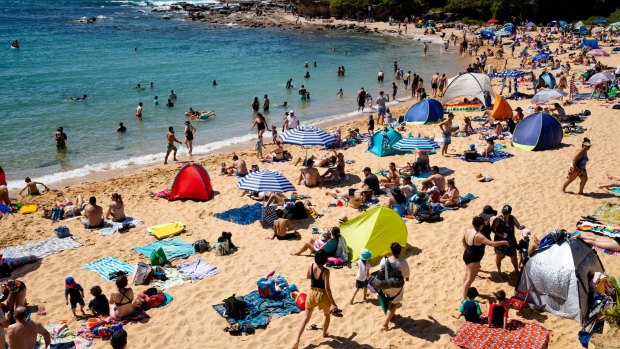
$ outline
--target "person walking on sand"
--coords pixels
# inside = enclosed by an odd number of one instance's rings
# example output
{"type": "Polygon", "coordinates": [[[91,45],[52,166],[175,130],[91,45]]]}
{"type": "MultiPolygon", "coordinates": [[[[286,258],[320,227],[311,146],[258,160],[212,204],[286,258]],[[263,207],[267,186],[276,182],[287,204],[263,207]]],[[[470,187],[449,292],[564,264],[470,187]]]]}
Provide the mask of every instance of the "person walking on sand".
{"type": "Polygon", "coordinates": [[[75,282],[74,277],[67,277],[65,280],[65,288],[64,293],[65,297],[65,301],[68,306],[71,302],[71,310],[74,318],[78,318],[76,313],[76,309],[78,304],[80,305],[80,309],[82,316],[86,316],[84,309],[85,304],[84,299],[84,291],[81,285],[75,282]]]}
{"type": "Polygon", "coordinates": [[[579,190],[578,194],[583,195],[583,190],[588,179],[586,167],[587,163],[589,160],[588,156],[588,152],[591,146],[591,142],[588,138],[584,138],[581,149],[579,149],[573,157],[571,166],[568,172],[567,179],[563,185],[562,191],[565,192],[568,185],[570,185],[578,176],[580,180],[579,186],[579,190]]]}
{"type": "Polygon", "coordinates": [[[446,156],[448,152],[448,148],[451,143],[452,123],[454,118],[454,114],[450,112],[447,119],[439,124],[439,126],[442,132],[443,139],[443,143],[442,150],[441,152],[442,156],[446,156]]]}
{"type": "Polygon", "coordinates": [[[15,323],[11,324],[7,329],[6,332],[8,347],[14,349],[27,349],[34,348],[37,342],[37,338],[39,334],[43,337],[45,344],[44,348],[48,348],[51,343],[51,335],[42,324],[37,321],[28,318],[28,311],[25,306],[20,306],[15,309],[14,317],[15,323]]]}
{"type": "MultiPolygon", "coordinates": [[[[399,288],[393,288],[382,290],[378,290],[378,295],[385,307],[382,307],[386,316],[385,320],[382,327],[383,331],[389,331],[389,323],[395,314],[398,305],[402,302],[404,293],[404,286],[399,288]]],[[[392,269],[400,270],[401,273],[405,281],[409,281],[410,272],[410,268],[407,261],[400,256],[402,249],[399,243],[393,242],[390,247],[392,256],[383,258],[380,263],[380,269],[389,267],[386,265],[389,264],[392,269]]]]}
{"type": "Polygon", "coordinates": [[[192,156],[193,150],[193,143],[194,135],[196,131],[196,128],[189,122],[191,121],[185,121],[185,125],[184,134],[185,135],[184,144],[188,150],[190,156],[192,156]]]}
{"type": "Polygon", "coordinates": [[[65,150],[66,148],[66,141],[68,137],[67,136],[64,132],[62,127],[58,127],[56,131],[55,136],[56,145],[58,150],[65,150]]]}
{"type": "Polygon", "coordinates": [[[168,158],[171,152],[173,152],[173,159],[174,161],[178,161],[176,157],[177,152],[177,148],[174,144],[175,142],[181,144],[183,143],[176,139],[174,130],[172,126],[170,126],[168,130],[167,136],[167,149],[165,157],[164,164],[168,164],[168,158]]]}
{"type": "Polygon", "coordinates": [[[142,118],[143,104],[142,102],[139,102],[137,107],[136,109],[135,116],[139,118],[142,118]]]}
{"type": "Polygon", "coordinates": [[[310,280],[311,289],[306,299],[305,313],[297,333],[296,341],[292,348],[298,349],[301,336],[304,332],[305,328],[309,321],[315,308],[322,310],[324,315],[323,332],[323,338],[328,337],[328,332],[330,321],[330,314],[341,316],[341,312],[338,308],[333,297],[330,285],[330,270],[324,267],[327,262],[327,253],[323,250],[317,250],[314,256],[314,262],[309,266],[306,278],[310,280]]]}
{"type": "Polygon", "coordinates": [[[267,127],[267,122],[265,117],[259,112],[258,112],[254,122],[251,129],[252,131],[256,126],[257,130],[259,139],[260,138],[262,138],[265,131],[267,127]]]}
{"type": "Polygon", "coordinates": [[[360,289],[363,290],[363,300],[366,301],[367,299],[367,292],[368,290],[367,285],[371,267],[369,261],[372,257],[372,252],[365,248],[360,251],[360,258],[358,264],[358,270],[356,275],[355,290],[351,298],[350,303],[352,305],[354,304],[354,300],[357,293],[360,289]]]}
{"type": "Polygon", "coordinates": [[[385,97],[384,91],[379,92],[380,96],[376,99],[377,108],[377,112],[378,116],[377,120],[377,124],[382,125],[384,124],[384,120],[386,113],[386,103],[387,103],[389,99],[386,95],[385,97]]]}

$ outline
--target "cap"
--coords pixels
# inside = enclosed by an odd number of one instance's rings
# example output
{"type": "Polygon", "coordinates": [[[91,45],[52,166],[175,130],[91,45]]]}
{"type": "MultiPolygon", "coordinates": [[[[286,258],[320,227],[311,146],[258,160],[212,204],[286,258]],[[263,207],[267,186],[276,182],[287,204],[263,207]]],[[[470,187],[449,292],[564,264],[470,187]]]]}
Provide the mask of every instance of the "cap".
{"type": "Polygon", "coordinates": [[[497,215],[498,212],[492,208],[493,207],[489,205],[485,205],[483,209],[481,214],[484,215],[493,215],[493,216],[497,215]]]}
{"type": "Polygon", "coordinates": [[[73,277],[68,277],[65,279],[65,283],[74,283],[75,281],[73,277]]]}
{"type": "Polygon", "coordinates": [[[361,250],[360,255],[360,259],[366,261],[371,259],[372,257],[372,252],[369,250],[365,248],[361,250]]]}
{"type": "Polygon", "coordinates": [[[531,231],[528,229],[523,229],[522,232],[523,237],[528,237],[528,239],[531,235],[531,231]]]}
{"type": "Polygon", "coordinates": [[[290,110],[289,113],[290,114],[294,114],[294,110],[290,110]]]}
{"type": "Polygon", "coordinates": [[[474,151],[476,147],[475,144],[470,144],[469,147],[471,151],[474,151]]]}
{"type": "Polygon", "coordinates": [[[504,205],[502,209],[502,213],[505,214],[510,214],[512,211],[512,207],[509,205],[504,205]]]}

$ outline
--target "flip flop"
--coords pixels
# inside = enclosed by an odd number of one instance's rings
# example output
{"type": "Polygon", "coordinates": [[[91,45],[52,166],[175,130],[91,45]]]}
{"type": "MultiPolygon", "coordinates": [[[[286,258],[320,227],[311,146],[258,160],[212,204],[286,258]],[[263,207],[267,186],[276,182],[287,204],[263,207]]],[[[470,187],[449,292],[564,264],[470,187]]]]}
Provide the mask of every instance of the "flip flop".
{"type": "Polygon", "coordinates": [[[308,328],[308,330],[318,330],[318,326],[315,324],[311,324],[308,328]]]}
{"type": "Polygon", "coordinates": [[[343,317],[342,311],[339,309],[333,309],[330,313],[334,316],[339,317],[343,317]]]}

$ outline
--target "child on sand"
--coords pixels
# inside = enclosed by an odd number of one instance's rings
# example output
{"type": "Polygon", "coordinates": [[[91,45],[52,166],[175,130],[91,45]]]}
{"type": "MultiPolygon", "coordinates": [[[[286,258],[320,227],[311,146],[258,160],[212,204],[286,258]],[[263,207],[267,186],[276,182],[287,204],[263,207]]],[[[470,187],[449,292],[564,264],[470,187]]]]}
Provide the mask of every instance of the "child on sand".
{"type": "Polygon", "coordinates": [[[358,264],[358,270],[356,276],[355,290],[350,301],[350,304],[353,305],[355,296],[360,289],[363,289],[363,300],[366,301],[367,299],[367,288],[370,266],[369,261],[372,257],[372,252],[367,249],[363,249],[360,253],[360,260],[358,264]]]}
{"type": "Polygon", "coordinates": [[[263,157],[263,153],[262,151],[265,147],[263,143],[263,139],[262,135],[258,137],[255,148],[257,157],[258,159],[262,159],[263,157]]]}
{"type": "Polygon", "coordinates": [[[37,186],[37,185],[41,185],[47,190],[49,190],[49,187],[48,187],[44,184],[40,182],[32,181],[30,177],[26,177],[25,179],[26,185],[20,192],[19,194],[22,195],[22,193],[26,190],[28,191],[28,195],[33,196],[37,195],[41,195],[41,194],[37,186]]]}
{"type": "Polygon", "coordinates": [[[508,308],[503,304],[506,300],[506,296],[505,291],[501,290],[494,293],[495,299],[495,303],[491,304],[489,309],[488,316],[488,323],[489,327],[496,327],[506,329],[507,324],[508,320],[508,308]]]}
{"type": "Polygon", "coordinates": [[[107,297],[102,294],[102,289],[98,286],[93,286],[90,290],[91,295],[95,297],[89,302],[88,309],[92,311],[93,315],[98,317],[102,316],[106,317],[110,315],[110,309],[107,297]]]}
{"type": "Polygon", "coordinates": [[[272,136],[272,143],[275,144],[278,137],[278,133],[277,129],[275,125],[272,125],[272,130],[271,128],[272,136]]]}
{"type": "Polygon", "coordinates": [[[474,299],[480,294],[475,287],[470,287],[467,292],[467,299],[463,300],[459,309],[460,313],[459,317],[463,316],[467,322],[479,323],[481,312],[479,302],[474,299]]]}
{"type": "Polygon", "coordinates": [[[77,306],[79,303],[82,315],[85,316],[84,307],[85,304],[83,298],[84,298],[84,294],[82,286],[80,284],[76,283],[73,277],[67,277],[65,280],[65,298],[66,304],[70,303],[72,312],[75,319],[77,318],[76,311],[77,306]]]}

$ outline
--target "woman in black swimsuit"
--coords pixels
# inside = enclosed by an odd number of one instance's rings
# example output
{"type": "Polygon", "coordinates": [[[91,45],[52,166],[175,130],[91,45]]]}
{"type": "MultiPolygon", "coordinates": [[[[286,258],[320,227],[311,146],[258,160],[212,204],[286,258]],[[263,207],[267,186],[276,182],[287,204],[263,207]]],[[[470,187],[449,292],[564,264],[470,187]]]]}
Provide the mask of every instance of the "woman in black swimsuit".
{"type": "Polygon", "coordinates": [[[254,97],[254,99],[251,105],[254,112],[258,112],[260,107],[260,103],[258,99],[258,97],[254,97]]]}
{"type": "Polygon", "coordinates": [[[114,305],[114,317],[118,318],[122,318],[127,316],[133,312],[134,310],[132,303],[134,298],[134,294],[132,289],[127,287],[128,281],[126,276],[121,276],[116,279],[117,290],[113,292],[110,296],[109,303],[114,305]]]}
{"type": "Polygon", "coordinates": [[[13,311],[18,307],[25,307],[26,303],[26,285],[22,281],[14,279],[10,279],[2,282],[2,298],[0,299],[0,303],[5,301],[7,301],[6,305],[8,309],[7,312],[7,318],[13,317],[13,311]]]}
{"type": "Polygon", "coordinates": [[[512,209],[510,205],[504,205],[501,214],[493,220],[492,227],[494,234],[494,241],[507,241],[508,244],[495,248],[496,262],[497,271],[502,278],[501,263],[504,257],[508,256],[510,259],[514,269],[514,274],[519,272],[517,256],[517,241],[515,231],[517,227],[521,230],[526,227],[520,223],[515,216],[511,215],[512,209]]]}
{"type": "Polygon", "coordinates": [[[265,131],[267,122],[264,116],[259,112],[252,126],[251,131],[255,127],[257,127],[258,135],[259,138],[262,137],[265,131]]]}
{"type": "Polygon", "coordinates": [[[485,222],[483,218],[479,216],[473,218],[472,222],[473,230],[471,227],[465,231],[462,241],[465,249],[463,255],[463,260],[465,263],[465,273],[463,279],[463,299],[467,299],[467,292],[474,280],[475,280],[480,269],[480,264],[485,252],[485,246],[487,245],[495,247],[499,246],[508,245],[508,241],[491,241],[484,236],[482,232],[485,222]]]}
{"type": "Polygon", "coordinates": [[[190,156],[192,155],[194,134],[196,132],[196,128],[188,121],[186,121],[185,124],[185,131],[184,129],[185,138],[184,143],[188,150],[190,156]]]}

